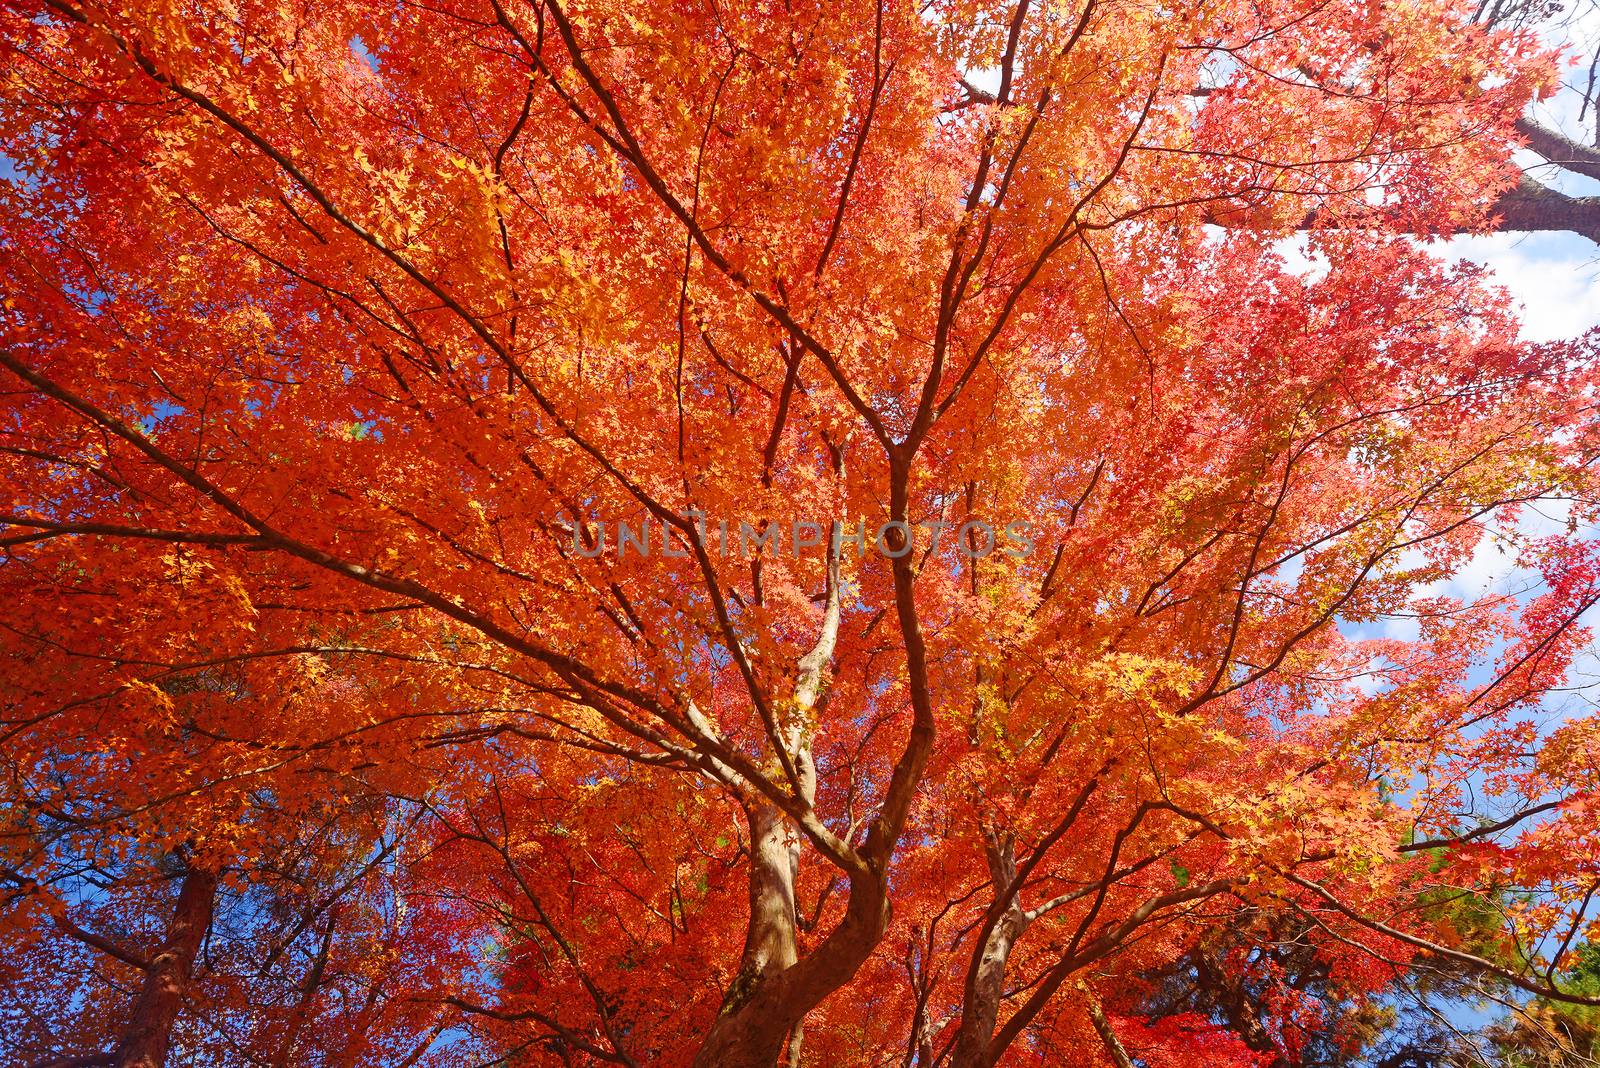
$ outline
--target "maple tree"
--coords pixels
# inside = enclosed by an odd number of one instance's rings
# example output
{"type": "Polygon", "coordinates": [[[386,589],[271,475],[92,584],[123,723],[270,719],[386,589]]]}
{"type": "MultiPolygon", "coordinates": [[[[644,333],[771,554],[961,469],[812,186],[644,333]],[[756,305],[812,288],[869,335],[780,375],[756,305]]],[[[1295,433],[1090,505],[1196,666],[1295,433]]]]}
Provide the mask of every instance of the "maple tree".
{"type": "Polygon", "coordinates": [[[1579,1013],[1598,999],[1575,975],[1600,885],[1600,724],[1569,697],[1600,583],[1594,522],[1595,342],[1526,345],[1504,297],[1476,267],[1446,267],[1410,234],[1571,223],[1526,211],[1513,152],[1524,107],[1554,84],[1555,54],[1521,23],[1450,2],[761,4],[469,0],[114,6],[14,0],[2,16],[0,326],[5,820],[0,829],[7,1057],[26,1065],[228,1064],[1264,1065],[1359,1054],[1396,986],[1438,967],[1579,1013]],[[1463,594],[1448,581],[1498,549],[1530,589],[1463,594]],[[1315,270],[1290,266],[1281,241],[1298,233],[1315,270]]]}

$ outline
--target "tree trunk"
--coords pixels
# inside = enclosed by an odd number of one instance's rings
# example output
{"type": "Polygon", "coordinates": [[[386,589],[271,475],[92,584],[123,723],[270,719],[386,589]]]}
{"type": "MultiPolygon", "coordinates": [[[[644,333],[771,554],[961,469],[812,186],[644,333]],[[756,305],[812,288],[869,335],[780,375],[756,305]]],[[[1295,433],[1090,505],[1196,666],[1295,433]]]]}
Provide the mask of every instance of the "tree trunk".
{"type": "Polygon", "coordinates": [[[737,974],[729,986],[721,1009],[724,1015],[734,1013],[744,1006],[761,983],[793,965],[798,958],[796,927],[795,879],[797,872],[797,847],[779,810],[768,804],[756,804],[747,812],[751,836],[751,864],[748,882],[749,912],[746,938],[737,974]]]}
{"type": "Polygon", "coordinates": [[[163,1068],[169,1050],[172,1029],[183,1007],[196,955],[212,921],[218,879],[214,873],[191,867],[184,878],[164,945],[153,958],[115,1054],[116,1068],[163,1068]]]}
{"type": "Polygon", "coordinates": [[[1491,212],[1501,217],[1500,228],[1504,230],[1538,232],[1569,231],[1600,243],[1600,196],[1570,196],[1524,177],[1519,186],[1503,195],[1495,203],[1491,212]]]}
{"type": "MultiPolygon", "coordinates": [[[[952,1052],[951,1068],[987,1068],[990,1062],[990,1050],[1003,994],[1007,966],[1012,948],[1031,923],[1013,893],[969,970],[955,1046],[952,1052]]],[[[982,829],[991,881],[997,892],[1012,885],[1017,875],[1013,843],[1008,836],[985,824],[982,829]]]]}
{"type": "Polygon", "coordinates": [[[757,984],[742,1008],[722,1013],[713,1025],[695,1059],[693,1068],[774,1068],[785,1053],[786,1042],[807,1013],[831,993],[849,981],[881,941],[890,919],[886,881],[876,869],[853,875],[843,920],[812,953],[757,984]]]}
{"type": "Polygon", "coordinates": [[[988,939],[968,987],[950,1068],[988,1068],[989,1051],[998,1017],[1008,959],[1016,940],[1027,927],[1027,918],[1014,902],[995,926],[988,939]]]}
{"type": "Polygon", "coordinates": [[[788,1041],[782,1068],[800,1068],[802,1056],[805,1023],[803,1018],[795,1024],[788,1041]]]}
{"type": "Polygon", "coordinates": [[[1254,1053],[1272,1055],[1268,1063],[1274,1068],[1287,1068],[1288,1059],[1258,1018],[1255,1007],[1245,990],[1243,977],[1230,970],[1224,960],[1203,947],[1194,956],[1197,976],[1204,989],[1211,991],[1229,1026],[1254,1053]]]}
{"type": "Polygon", "coordinates": [[[728,985],[717,1022],[695,1062],[696,1068],[743,1066],[773,1068],[786,1058],[790,1027],[766,1020],[754,1028],[742,1026],[743,1011],[762,986],[794,965],[798,959],[795,883],[798,865],[798,843],[788,829],[785,817],[774,805],[754,801],[745,809],[750,831],[749,907],[746,937],[737,973],[728,985]],[[713,1037],[733,1044],[729,1047],[713,1037]]]}
{"type": "MultiPolygon", "coordinates": [[[[717,1018],[693,1062],[695,1068],[796,1068],[800,1060],[805,1015],[832,991],[847,982],[876,945],[889,924],[885,881],[880,870],[852,874],[844,919],[806,961],[798,956],[796,885],[801,853],[800,833],[777,807],[761,799],[746,800],[745,810],[750,829],[749,920],[739,969],[729,987],[717,1018]]],[[[815,710],[825,698],[829,666],[840,621],[839,560],[836,547],[828,562],[823,620],[815,646],[799,659],[793,709],[777,739],[792,763],[798,800],[809,807],[815,802],[817,775],[811,744],[815,710]]]]}
{"type": "Polygon", "coordinates": [[[1108,1054],[1117,1068],[1134,1068],[1133,1062],[1117,1037],[1106,1016],[1097,996],[1085,985],[1083,989],[1087,1002],[1087,1009],[1092,1023],[1108,1054]]]}

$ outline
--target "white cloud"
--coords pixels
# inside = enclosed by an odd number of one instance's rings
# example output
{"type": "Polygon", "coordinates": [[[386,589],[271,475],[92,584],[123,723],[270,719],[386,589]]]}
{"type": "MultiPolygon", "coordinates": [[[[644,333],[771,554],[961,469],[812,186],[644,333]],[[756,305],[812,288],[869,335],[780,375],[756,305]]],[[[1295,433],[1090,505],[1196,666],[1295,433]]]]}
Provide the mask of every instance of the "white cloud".
{"type": "Polygon", "coordinates": [[[1466,236],[1433,242],[1430,249],[1452,263],[1467,260],[1488,266],[1497,283],[1505,288],[1521,308],[1522,336],[1531,342],[1570,339],[1600,324],[1600,249],[1586,239],[1567,233],[1506,233],[1478,236],[1466,236]]]}

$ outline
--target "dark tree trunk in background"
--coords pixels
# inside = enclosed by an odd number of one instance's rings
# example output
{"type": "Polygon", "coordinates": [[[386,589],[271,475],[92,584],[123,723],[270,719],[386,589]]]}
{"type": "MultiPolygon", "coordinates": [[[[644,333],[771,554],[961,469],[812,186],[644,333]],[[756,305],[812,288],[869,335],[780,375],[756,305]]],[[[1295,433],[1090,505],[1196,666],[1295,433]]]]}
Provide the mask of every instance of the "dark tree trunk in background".
{"type": "Polygon", "coordinates": [[[165,942],[152,958],[131,1016],[114,1056],[117,1068],[164,1068],[170,1045],[172,1030],[184,1003],[196,955],[211,925],[218,879],[214,873],[191,867],[183,880],[165,942]]]}

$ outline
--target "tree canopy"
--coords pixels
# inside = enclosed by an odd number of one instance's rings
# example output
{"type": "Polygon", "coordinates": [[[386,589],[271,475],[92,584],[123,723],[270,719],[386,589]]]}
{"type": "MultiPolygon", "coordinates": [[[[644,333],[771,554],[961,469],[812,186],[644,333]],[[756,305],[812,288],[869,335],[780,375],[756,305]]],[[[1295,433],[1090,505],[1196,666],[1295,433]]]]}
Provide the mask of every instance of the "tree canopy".
{"type": "Polygon", "coordinates": [[[1465,993],[1505,998],[1522,1014],[1489,1039],[1508,1057],[1592,1049],[1600,853],[1600,723],[1580,687],[1599,567],[1595,338],[1530,345],[1495,280],[1416,239],[1507,226],[1597,234],[1590,204],[1521,174],[1524,144],[1581,174],[1593,151],[1523,117],[1562,69],[1539,12],[1436,0],[1159,2],[440,0],[95,4],[14,0],[0,17],[0,552],[0,1048],[13,1064],[910,1066],[1442,1064],[1455,1052],[1403,1034],[1408,1006],[1465,993]],[[1464,577],[1498,555],[1517,580],[1483,590],[1464,577]]]}

